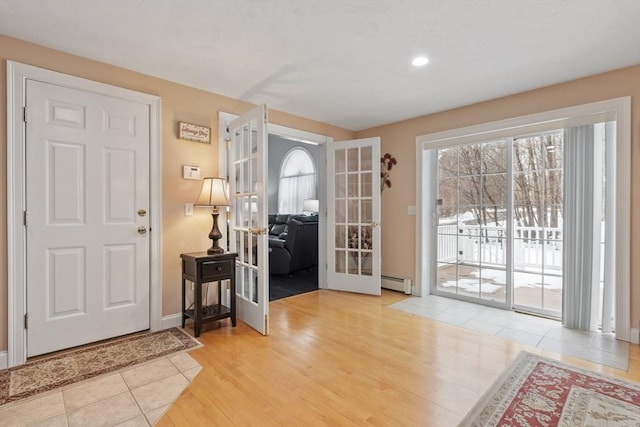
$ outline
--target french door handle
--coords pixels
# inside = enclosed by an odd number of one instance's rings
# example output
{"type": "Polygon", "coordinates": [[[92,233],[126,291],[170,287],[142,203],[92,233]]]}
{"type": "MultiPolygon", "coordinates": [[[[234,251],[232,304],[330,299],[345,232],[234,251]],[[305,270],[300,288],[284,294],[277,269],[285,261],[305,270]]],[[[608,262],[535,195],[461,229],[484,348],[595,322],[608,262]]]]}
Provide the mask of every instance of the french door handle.
{"type": "Polygon", "coordinates": [[[259,227],[249,228],[250,233],[257,235],[259,235],[266,234],[267,230],[267,229],[263,227],[264,228],[259,227]]]}

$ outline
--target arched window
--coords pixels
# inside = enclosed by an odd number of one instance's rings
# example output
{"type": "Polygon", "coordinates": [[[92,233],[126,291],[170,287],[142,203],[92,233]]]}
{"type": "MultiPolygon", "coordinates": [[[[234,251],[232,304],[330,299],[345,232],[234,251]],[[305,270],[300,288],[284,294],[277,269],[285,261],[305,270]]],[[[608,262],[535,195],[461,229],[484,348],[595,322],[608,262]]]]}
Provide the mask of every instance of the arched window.
{"type": "Polygon", "coordinates": [[[285,156],[281,164],[278,194],[278,213],[289,214],[303,213],[303,201],[307,199],[316,199],[316,170],[314,162],[308,151],[302,148],[292,148],[285,156]]]}

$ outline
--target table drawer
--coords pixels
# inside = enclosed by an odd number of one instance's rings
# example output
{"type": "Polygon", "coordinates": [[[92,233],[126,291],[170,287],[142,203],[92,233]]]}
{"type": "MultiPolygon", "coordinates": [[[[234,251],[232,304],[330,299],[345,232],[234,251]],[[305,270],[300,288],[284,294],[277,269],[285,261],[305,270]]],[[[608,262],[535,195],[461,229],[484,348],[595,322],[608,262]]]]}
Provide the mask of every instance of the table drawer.
{"type": "Polygon", "coordinates": [[[214,278],[220,276],[226,276],[230,275],[233,271],[234,265],[234,261],[207,261],[202,263],[201,269],[201,276],[203,280],[209,278],[214,278]]]}

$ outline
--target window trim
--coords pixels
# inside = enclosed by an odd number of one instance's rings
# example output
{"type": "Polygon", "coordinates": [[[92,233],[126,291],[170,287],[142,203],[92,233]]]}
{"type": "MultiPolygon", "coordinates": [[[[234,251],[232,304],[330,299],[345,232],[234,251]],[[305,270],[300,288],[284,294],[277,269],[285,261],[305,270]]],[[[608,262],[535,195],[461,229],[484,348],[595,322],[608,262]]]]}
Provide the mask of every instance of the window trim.
{"type": "Polygon", "coordinates": [[[429,277],[428,268],[432,254],[428,244],[430,238],[431,218],[427,218],[424,212],[423,203],[431,197],[433,189],[424,170],[429,164],[429,159],[424,155],[431,149],[448,147],[464,143],[470,143],[535,132],[575,126],[596,121],[616,121],[615,165],[616,176],[615,213],[616,293],[616,339],[635,342],[638,337],[631,338],[631,289],[630,274],[631,250],[629,237],[631,229],[631,97],[627,96],[528,115],[418,136],[416,138],[416,236],[416,283],[419,285],[414,288],[417,295],[421,296],[430,293],[427,281],[429,277]]]}

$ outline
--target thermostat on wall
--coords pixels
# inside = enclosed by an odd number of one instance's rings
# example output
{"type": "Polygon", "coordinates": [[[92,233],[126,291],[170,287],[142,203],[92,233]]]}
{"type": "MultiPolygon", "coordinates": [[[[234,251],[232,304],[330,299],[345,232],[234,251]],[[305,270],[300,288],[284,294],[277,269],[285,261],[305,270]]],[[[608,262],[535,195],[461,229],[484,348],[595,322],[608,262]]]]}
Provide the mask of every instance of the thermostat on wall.
{"type": "Polygon", "coordinates": [[[200,167],[196,166],[190,166],[184,165],[183,168],[183,177],[184,179],[195,180],[200,180],[200,167]]]}

